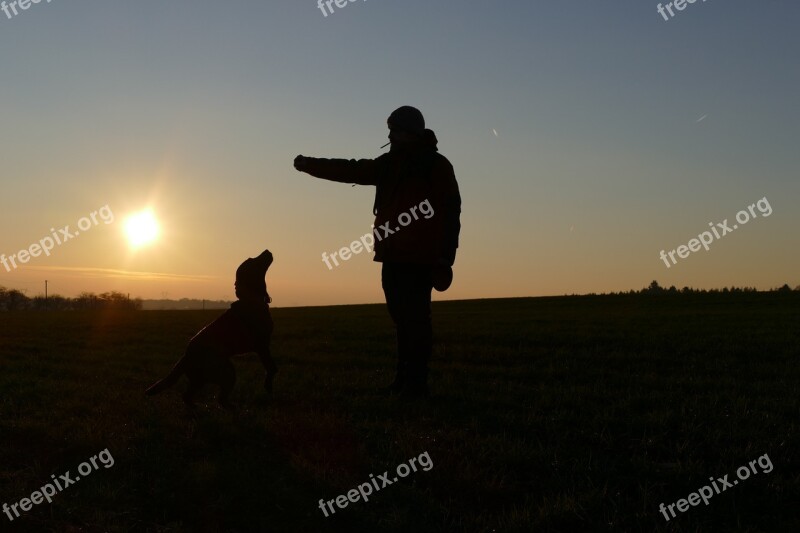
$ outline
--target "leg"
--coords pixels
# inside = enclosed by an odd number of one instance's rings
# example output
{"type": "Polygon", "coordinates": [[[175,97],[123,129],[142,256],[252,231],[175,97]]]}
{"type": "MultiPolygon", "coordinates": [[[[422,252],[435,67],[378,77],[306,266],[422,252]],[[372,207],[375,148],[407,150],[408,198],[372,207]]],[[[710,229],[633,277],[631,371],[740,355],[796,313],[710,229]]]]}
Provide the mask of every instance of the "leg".
{"type": "Polygon", "coordinates": [[[404,352],[404,375],[403,392],[412,395],[427,395],[427,386],[428,364],[432,350],[432,327],[430,316],[420,312],[420,314],[404,316],[397,324],[398,338],[403,340],[399,345],[404,352]]]}
{"type": "Polygon", "coordinates": [[[221,369],[221,363],[227,360],[223,355],[218,353],[214,347],[192,339],[187,350],[185,368],[185,373],[189,380],[189,385],[183,396],[184,403],[189,407],[193,409],[195,399],[198,393],[202,390],[204,386],[210,383],[218,383],[219,377],[224,373],[221,369]]]}
{"type": "Polygon", "coordinates": [[[232,409],[233,406],[230,402],[230,395],[234,387],[236,379],[236,374],[234,364],[228,359],[220,359],[219,372],[217,381],[220,387],[220,391],[218,401],[221,406],[226,409],[232,409]]]}
{"type": "Polygon", "coordinates": [[[388,311],[396,328],[397,347],[398,359],[395,380],[384,390],[389,393],[399,393],[405,385],[407,370],[408,343],[406,341],[406,337],[398,326],[400,320],[403,315],[402,308],[403,288],[400,283],[399,276],[399,265],[392,263],[383,263],[382,270],[382,286],[387,304],[388,311]]]}
{"type": "Polygon", "coordinates": [[[266,371],[264,383],[264,387],[267,393],[271,395],[273,388],[273,381],[278,370],[271,356],[271,352],[269,346],[260,348],[258,355],[266,371]]]}
{"type": "Polygon", "coordinates": [[[194,401],[197,394],[202,388],[203,384],[201,380],[196,377],[190,377],[189,381],[189,385],[186,391],[183,396],[183,400],[187,407],[192,408],[194,407],[194,401]]]}
{"type": "Polygon", "coordinates": [[[412,396],[428,396],[428,391],[427,379],[428,375],[428,363],[432,355],[433,339],[431,312],[431,293],[432,287],[430,273],[415,272],[414,282],[410,291],[409,315],[398,328],[406,329],[409,345],[406,393],[412,396]]]}
{"type": "Polygon", "coordinates": [[[268,394],[272,394],[272,386],[275,375],[277,372],[277,368],[271,355],[270,345],[274,324],[268,308],[260,305],[256,307],[253,313],[246,316],[244,318],[253,335],[253,349],[257,354],[265,370],[264,388],[268,394]]]}
{"type": "Polygon", "coordinates": [[[402,264],[384,263],[383,282],[388,308],[397,329],[398,349],[398,375],[391,389],[402,390],[411,395],[427,395],[427,385],[428,363],[432,350],[431,298],[432,284],[432,268],[428,265],[402,264]]]}

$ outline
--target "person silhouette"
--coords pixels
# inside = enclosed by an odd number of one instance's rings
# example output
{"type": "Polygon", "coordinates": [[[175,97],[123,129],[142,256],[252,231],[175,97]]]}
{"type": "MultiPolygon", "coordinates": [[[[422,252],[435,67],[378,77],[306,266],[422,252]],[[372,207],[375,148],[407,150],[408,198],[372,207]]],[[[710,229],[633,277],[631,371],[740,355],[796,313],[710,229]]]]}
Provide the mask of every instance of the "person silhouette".
{"type": "Polygon", "coordinates": [[[459,243],[461,203],[459,188],[452,165],[447,158],[438,153],[438,141],[433,131],[426,128],[423,114],[413,106],[401,106],[388,117],[390,151],[376,158],[355,160],[314,158],[298,155],[294,161],[294,168],[317,178],[344,183],[375,186],[374,217],[374,261],[382,263],[382,285],[389,313],[396,327],[398,359],[395,380],[384,391],[411,397],[428,395],[428,363],[431,357],[433,338],[431,315],[431,289],[446,290],[452,281],[452,269],[459,243]],[[415,211],[427,203],[426,217],[418,217],[415,211]],[[414,213],[413,221],[408,213],[414,213]]]}

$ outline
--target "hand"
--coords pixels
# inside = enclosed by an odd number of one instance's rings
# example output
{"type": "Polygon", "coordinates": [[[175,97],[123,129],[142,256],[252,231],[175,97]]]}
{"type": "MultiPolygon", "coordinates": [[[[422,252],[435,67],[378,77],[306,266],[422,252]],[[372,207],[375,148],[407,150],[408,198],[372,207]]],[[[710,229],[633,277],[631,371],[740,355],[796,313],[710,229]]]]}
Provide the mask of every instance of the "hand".
{"type": "Polygon", "coordinates": [[[307,168],[308,158],[304,156],[300,155],[298,155],[294,160],[294,168],[299,171],[303,171],[307,168]]]}
{"type": "Polygon", "coordinates": [[[440,292],[446,291],[452,283],[453,275],[452,267],[444,264],[433,265],[432,272],[432,280],[433,288],[440,292]]]}

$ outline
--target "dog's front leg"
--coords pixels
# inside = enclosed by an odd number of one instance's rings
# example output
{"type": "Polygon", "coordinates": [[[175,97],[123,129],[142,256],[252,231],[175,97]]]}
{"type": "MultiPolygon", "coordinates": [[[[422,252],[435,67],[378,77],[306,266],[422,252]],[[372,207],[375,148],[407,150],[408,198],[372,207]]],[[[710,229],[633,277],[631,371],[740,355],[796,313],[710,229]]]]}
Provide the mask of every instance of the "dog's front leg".
{"type": "Polygon", "coordinates": [[[264,389],[271,394],[272,392],[272,386],[275,375],[277,372],[277,368],[271,356],[271,353],[269,347],[259,349],[258,355],[265,369],[264,389]]]}

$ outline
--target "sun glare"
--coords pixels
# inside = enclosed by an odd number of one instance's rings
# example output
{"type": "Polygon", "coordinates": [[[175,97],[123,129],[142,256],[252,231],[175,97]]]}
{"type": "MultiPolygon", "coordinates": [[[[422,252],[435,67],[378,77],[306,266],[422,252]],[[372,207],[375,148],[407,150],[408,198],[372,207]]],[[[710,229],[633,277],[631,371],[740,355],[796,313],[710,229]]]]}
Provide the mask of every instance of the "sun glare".
{"type": "Polygon", "coordinates": [[[159,229],[156,219],[151,211],[144,211],[130,215],[125,222],[125,231],[130,247],[137,248],[152,243],[158,237],[159,229]]]}

